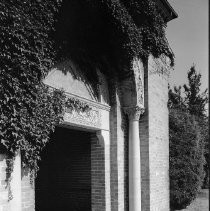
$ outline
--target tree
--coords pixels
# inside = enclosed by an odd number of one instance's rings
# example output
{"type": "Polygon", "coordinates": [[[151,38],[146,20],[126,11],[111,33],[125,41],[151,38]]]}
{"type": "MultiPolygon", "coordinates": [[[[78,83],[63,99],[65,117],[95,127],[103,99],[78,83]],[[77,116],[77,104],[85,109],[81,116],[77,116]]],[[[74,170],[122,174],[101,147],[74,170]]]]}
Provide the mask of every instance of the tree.
{"type": "MultiPolygon", "coordinates": [[[[202,141],[205,147],[205,149],[209,149],[209,144],[208,123],[208,118],[206,115],[206,105],[208,102],[208,89],[207,89],[203,92],[200,91],[201,81],[201,74],[196,71],[195,65],[193,65],[188,72],[188,85],[185,84],[183,87],[184,88],[185,96],[185,103],[190,114],[194,115],[195,116],[197,121],[200,126],[202,137],[202,141]]],[[[206,158],[206,163],[204,167],[205,173],[205,175],[203,187],[207,187],[208,186],[209,168],[209,150],[205,150],[204,152],[205,160],[206,158]]]]}
{"type": "Polygon", "coordinates": [[[188,85],[184,84],[183,89],[184,87],[185,97],[185,103],[190,114],[197,116],[198,118],[202,118],[206,116],[206,109],[205,107],[208,101],[207,90],[207,88],[204,92],[200,93],[201,78],[201,74],[196,72],[195,65],[193,65],[188,72],[188,76],[187,74],[188,80],[188,85]]]}
{"type": "Polygon", "coordinates": [[[177,209],[183,208],[190,204],[191,202],[196,196],[200,187],[201,187],[204,176],[203,165],[207,176],[208,176],[207,166],[208,162],[205,163],[205,158],[208,158],[208,154],[205,149],[208,145],[208,126],[207,122],[208,118],[206,116],[205,108],[208,101],[207,90],[201,93],[200,94],[201,74],[198,74],[193,64],[188,73],[188,85],[183,85],[184,91],[182,93],[182,87],[174,87],[173,91],[169,86],[169,99],[168,103],[169,111],[169,124],[170,132],[169,130],[170,144],[170,185],[171,207],[177,209]]]}
{"type": "Polygon", "coordinates": [[[169,88],[169,95],[168,106],[171,110],[172,108],[174,109],[176,108],[182,110],[186,110],[186,106],[184,100],[184,98],[182,96],[182,88],[181,86],[177,87],[175,85],[173,90],[169,88]]]}
{"type": "Polygon", "coordinates": [[[205,175],[202,188],[209,188],[209,169],[210,165],[209,148],[209,120],[207,117],[205,121],[203,121],[202,130],[203,139],[204,147],[204,155],[206,163],[205,163],[204,167],[205,175]]]}
{"type": "Polygon", "coordinates": [[[187,112],[181,110],[175,109],[171,109],[169,117],[169,124],[170,132],[169,130],[170,144],[170,161],[169,159],[170,165],[170,205],[172,209],[181,209],[185,208],[195,199],[198,192],[201,186],[204,177],[203,172],[204,157],[203,156],[203,148],[202,144],[201,139],[200,129],[198,124],[194,117],[187,112]]]}

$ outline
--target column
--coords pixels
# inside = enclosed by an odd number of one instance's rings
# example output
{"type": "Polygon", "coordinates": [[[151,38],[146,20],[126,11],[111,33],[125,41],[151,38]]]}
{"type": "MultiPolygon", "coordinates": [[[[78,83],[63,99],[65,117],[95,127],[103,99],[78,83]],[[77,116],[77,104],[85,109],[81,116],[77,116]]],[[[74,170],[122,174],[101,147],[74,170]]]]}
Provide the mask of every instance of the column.
{"type": "Polygon", "coordinates": [[[140,165],[141,167],[140,154],[140,148],[139,127],[139,119],[144,110],[142,107],[138,106],[131,108],[126,108],[125,111],[128,115],[129,119],[129,211],[141,211],[141,172],[140,165]]]}

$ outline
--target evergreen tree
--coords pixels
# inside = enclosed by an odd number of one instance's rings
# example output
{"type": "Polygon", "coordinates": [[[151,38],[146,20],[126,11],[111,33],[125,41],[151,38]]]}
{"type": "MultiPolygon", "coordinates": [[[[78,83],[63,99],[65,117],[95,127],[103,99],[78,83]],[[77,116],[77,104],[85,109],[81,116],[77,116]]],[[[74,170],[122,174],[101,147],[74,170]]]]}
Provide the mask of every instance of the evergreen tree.
{"type": "Polygon", "coordinates": [[[196,117],[196,120],[200,126],[201,133],[202,135],[201,140],[203,143],[205,149],[204,154],[206,161],[204,168],[206,176],[205,177],[203,187],[207,187],[208,186],[209,164],[209,150],[205,150],[209,148],[209,144],[208,125],[208,118],[206,115],[206,105],[208,102],[208,89],[207,89],[203,92],[200,91],[201,81],[201,74],[196,71],[195,65],[193,65],[188,72],[188,85],[185,84],[183,87],[184,88],[185,96],[185,103],[187,108],[190,113],[196,117]]]}
{"type": "Polygon", "coordinates": [[[207,90],[207,88],[204,92],[200,93],[201,79],[201,74],[196,72],[195,65],[193,65],[188,72],[188,76],[187,74],[188,80],[188,85],[184,84],[184,86],[183,86],[186,97],[185,98],[185,103],[190,114],[194,115],[200,118],[205,117],[206,115],[206,111],[205,107],[208,101],[207,90]]]}
{"type": "Polygon", "coordinates": [[[183,96],[182,95],[182,87],[180,86],[178,87],[174,86],[173,90],[169,88],[169,95],[168,106],[171,110],[172,108],[175,109],[186,110],[186,107],[183,96]]]}
{"type": "Polygon", "coordinates": [[[197,73],[194,64],[188,72],[188,85],[183,85],[184,91],[182,93],[182,86],[174,87],[173,91],[169,86],[169,100],[168,102],[169,112],[170,157],[170,204],[172,209],[180,209],[184,208],[191,203],[191,202],[196,196],[201,187],[204,176],[204,169],[206,177],[204,178],[205,186],[208,180],[208,171],[209,163],[208,161],[209,153],[207,149],[209,144],[208,129],[208,120],[205,108],[208,101],[207,88],[202,94],[200,90],[201,82],[201,74],[197,73]],[[205,157],[207,162],[205,163],[205,157]]]}
{"type": "Polygon", "coordinates": [[[204,165],[203,148],[201,138],[200,128],[198,124],[193,115],[191,115],[187,112],[176,109],[171,109],[169,115],[169,128],[170,146],[169,150],[170,158],[169,157],[170,167],[169,171],[170,179],[170,203],[171,209],[182,209],[189,205],[196,197],[201,187],[204,176],[203,165],[204,165]]]}

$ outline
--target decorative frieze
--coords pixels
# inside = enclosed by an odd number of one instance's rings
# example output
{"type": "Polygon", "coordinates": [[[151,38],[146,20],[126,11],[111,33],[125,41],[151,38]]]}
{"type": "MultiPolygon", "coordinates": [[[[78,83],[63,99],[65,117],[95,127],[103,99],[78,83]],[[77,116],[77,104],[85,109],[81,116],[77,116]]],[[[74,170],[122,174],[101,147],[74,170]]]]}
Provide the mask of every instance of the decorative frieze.
{"type": "Polygon", "coordinates": [[[71,110],[67,109],[64,115],[64,121],[70,123],[76,124],[77,125],[88,126],[96,128],[100,128],[101,126],[101,114],[99,110],[95,108],[91,108],[90,110],[84,112],[75,110],[71,110]]]}

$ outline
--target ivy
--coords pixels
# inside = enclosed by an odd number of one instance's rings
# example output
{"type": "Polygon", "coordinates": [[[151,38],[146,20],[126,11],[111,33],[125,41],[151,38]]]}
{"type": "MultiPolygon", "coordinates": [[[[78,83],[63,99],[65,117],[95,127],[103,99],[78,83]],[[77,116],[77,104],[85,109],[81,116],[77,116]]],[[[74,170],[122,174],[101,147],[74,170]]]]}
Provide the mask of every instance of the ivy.
{"type": "Polygon", "coordinates": [[[125,77],[132,73],[132,65],[133,58],[139,58],[146,60],[151,53],[156,58],[165,55],[171,59],[171,65],[174,66],[174,56],[171,50],[165,35],[166,22],[160,13],[157,5],[157,1],[153,0],[133,0],[129,1],[123,0],[84,0],[70,1],[64,0],[62,6],[62,16],[61,13],[58,17],[56,36],[56,43],[60,51],[59,56],[67,55],[80,57],[77,62],[88,55],[88,60],[85,65],[87,67],[91,70],[91,74],[94,75],[93,70],[94,68],[89,65],[90,61],[97,67],[98,67],[107,74],[112,75],[112,71],[108,70],[113,69],[119,74],[117,75],[125,77]],[[111,66],[112,68],[107,68],[111,66]]]}
{"type": "MultiPolygon", "coordinates": [[[[63,91],[59,90],[52,91],[41,82],[52,65],[54,64],[56,52],[54,49],[54,42],[52,38],[53,31],[55,30],[55,16],[60,5],[60,1],[47,1],[49,0],[37,1],[32,0],[26,1],[18,0],[12,1],[10,0],[0,1],[0,14],[1,30],[0,49],[1,47],[0,58],[1,63],[0,72],[0,139],[1,147],[6,148],[12,159],[8,159],[7,172],[7,181],[8,187],[10,187],[11,173],[13,169],[13,158],[17,151],[21,149],[21,158],[23,167],[27,167],[31,170],[31,175],[35,175],[38,170],[38,162],[41,158],[40,153],[45,146],[49,139],[50,134],[54,131],[56,125],[60,124],[63,119],[63,114],[66,106],[69,107],[71,103],[73,108],[79,103],[75,100],[67,99],[63,91]]],[[[84,111],[87,106],[79,104],[76,109],[80,108],[84,111]]],[[[9,190],[9,200],[12,196],[9,190]]]]}
{"type": "MultiPolygon", "coordinates": [[[[171,50],[165,35],[166,22],[160,13],[157,5],[157,1],[153,0],[129,0],[131,1],[123,0],[87,0],[85,1],[77,0],[78,8],[73,6],[72,1],[70,1],[66,6],[67,14],[72,13],[75,17],[75,13],[83,18],[76,18],[78,25],[75,23],[69,26],[69,32],[65,35],[61,36],[63,41],[67,37],[71,37],[71,39],[66,39],[64,50],[66,46],[68,50],[73,48],[78,49],[83,49],[96,60],[101,62],[102,58],[107,57],[115,68],[120,70],[120,75],[123,73],[122,66],[131,67],[131,63],[134,57],[135,58],[147,59],[151,53],[156,59],[163,54],[171,59],[171,64],[173,67],[174,61],[174,56],[171,50]],[[80,26],[79,30],[76,26],[80,26]],[[118,67],[120,63],[122,67],[118,67]]],[[[62,24],[66,21],[62,19],[62,24]]],[[[68,28],[67,23],[64,28],[68,28]]],[[[128,67],[130,74],[132,71],[128,67]]],[[[72,21],[73,16],[70,16],[72,21]]]]}
{"type": "Polygon", "coordinates": [[[42,89],[37,93],[37,97],[35,103],[34,101],[30,102],[30,107],[24,106],[20,101],[20,106],[17,111],[14,109],[15,105],[13,104],[14,113],[9,114],[6,110],[11,108],[10,100],[5,105],[1,104],[2,114],[1,112],[0,129],[0,133],[1,143],[7,150],[10,154],[10,158],[7,159],[7,175],[6,180],[9,192],[9,200],[12,199],[12,194],[10,190],[11,173],[13,170],[13,165],[15,153],[21,148],[21,159],[23,168],[27,167],[30,170],[31,182],[33,182],[35,177],[38,170],[38,162],[41,158],[40,155],[42,150],[50,140],[49,138],[51,133],[54,131],[55,127],[63,122],[63,115],[66,109],[79,111],[86,112],[90,110],[90,108],[87,104],[80,101],[74,98],[71,98],[65,95],[65,93],[61,90],[51,90],[47,87],[43,85],[42,89]]]}
{"type": "Polygon", "coordinates": [[[67,100],[65,102],[65,108],[71,111],[74,110],[78,112],[86,112],[90,111],[90,109],[89,105],[75,98],[67,98],[67,100]]]}
{"type": "Polygon", "coordinates": [[[76,0],[2,0],[0,3],[0,21],[1,25],[0,44],[0,142],[13,157],[18,150],[21,150],[21,154],[23,167],[29,167],[32,173],[36,173],[38,169],[37,162],[41,159],[40,153],[48,141],[50,133],[54,131],[56,125],[60,124],[63,119],[63,114],[66,108],[78,110],[84,112],[90,108],[85,104],[73,98],[67,98],[62,90],[50,90],[42,81],[47,74],[50,68],[61,58],[70,57],[81,63],[81,67],[87,67],[84,72],[87,72],[88,79],[96,81],[94,70],[98,68],[107,73],[113,74],[110,70],[109,66],[114,66],[119,75],[124,75],[133,74],[130,69],[124,74],[123,68],[119,68],[119,64],[130,67],[133,57],[146,58],[151,54],[158,58],[162,53],[170,57],[173,64],[173,55],[165,37],[165,28],[166,24],[157,9],[156,1],[152,0],[76,0]]]}

